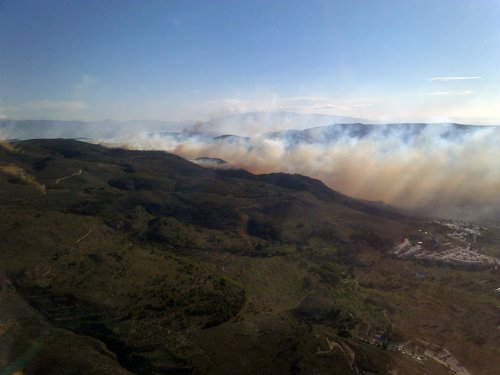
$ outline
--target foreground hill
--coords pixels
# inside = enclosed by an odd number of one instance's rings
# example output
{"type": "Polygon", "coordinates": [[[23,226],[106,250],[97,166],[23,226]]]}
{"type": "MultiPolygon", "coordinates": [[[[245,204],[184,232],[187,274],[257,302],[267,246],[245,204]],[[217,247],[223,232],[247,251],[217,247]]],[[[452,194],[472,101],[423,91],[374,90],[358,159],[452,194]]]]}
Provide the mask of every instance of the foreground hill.
{"type": "Polygon", "coordinates": [[[500,364],[498,307],[493,292],[500,282],[495,265],[499,235],[495,228],[477,228],[408,217],[386,205],[356,200],[329,189],[320,181],[298,175],[281,174],[255,175],[243,170],[209,170],[165,152],[110,149],[82,142],[59,140],[33,140],[0,145],[0,232],[1,244],[0,367],[5,373],[46,374],[175,374],[191,373],[226,374],[317,374],[495,374],[500,364]],[[488,262],[472,268],[445,262],[446,238],[454,234],[453,247],[469,240],[471,250],[483,253],[488,262]]]}

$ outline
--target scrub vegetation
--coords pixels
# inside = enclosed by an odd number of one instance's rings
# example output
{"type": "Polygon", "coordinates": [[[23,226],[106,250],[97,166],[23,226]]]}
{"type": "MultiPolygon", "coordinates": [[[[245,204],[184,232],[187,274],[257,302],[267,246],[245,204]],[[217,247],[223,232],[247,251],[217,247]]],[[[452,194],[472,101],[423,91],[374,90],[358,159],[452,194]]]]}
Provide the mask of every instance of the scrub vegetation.
{"type": "MultiPolygon", "coordinates": [[[[258,176],[242,170],[204,168],[165,152],[112,149],[77,141],[57,139],[14,142],[0,148],[0,273],[1,293],[0,316],[0,367],[4,373],[59,374],[353,374],[448,374],[451,370],[431,359],[416,362],[414,358],[392,348],[410,340],[422,340],[447,349],[473,374],[493,375],[500,366],[498,304],[494,292],[500,282],[498,270],[493,268],[468,270],[398,258],[391,253],[395,245],[429,223],[429,219],[412,217],[386,205],[353,199],[332,190],[319,181],[304,176],[279,173],[258,176]]],[[[487,254],[495,255],[499,231],[492,226],[482,240],[487,254]]]]}

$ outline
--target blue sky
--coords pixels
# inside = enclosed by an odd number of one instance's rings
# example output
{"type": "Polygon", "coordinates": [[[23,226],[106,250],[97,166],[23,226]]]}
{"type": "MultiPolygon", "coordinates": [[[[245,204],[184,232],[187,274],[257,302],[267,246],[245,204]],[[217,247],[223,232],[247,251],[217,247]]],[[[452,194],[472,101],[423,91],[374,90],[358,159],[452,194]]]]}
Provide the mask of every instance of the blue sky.
{"type": "Polygon", "coordinates": [[[0,117],[19,119],[33,118],[98,120],[102,119],[201,120],[233,112],[281,110],[309,113],[323,113],[364,118],[374,121],[457,121],[473,123],[500,123],[500,0],[391,0],[297,1],[186,1],[0,0],[0,117]]]}

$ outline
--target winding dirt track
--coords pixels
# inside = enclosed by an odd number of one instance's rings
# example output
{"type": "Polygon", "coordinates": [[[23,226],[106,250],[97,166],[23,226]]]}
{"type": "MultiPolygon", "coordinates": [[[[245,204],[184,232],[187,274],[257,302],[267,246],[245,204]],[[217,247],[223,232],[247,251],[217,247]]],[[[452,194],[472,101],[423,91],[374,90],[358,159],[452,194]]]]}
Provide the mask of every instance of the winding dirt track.
{"type": "Polygon", "coordinates": [[[56,184],[60,184],[58,183],[66,179],[82,174],[83,170],[81,169],[79,169],[79,171],[77,173],[67,176],[62,177],[57,179],[55,183],[56,184]]]}

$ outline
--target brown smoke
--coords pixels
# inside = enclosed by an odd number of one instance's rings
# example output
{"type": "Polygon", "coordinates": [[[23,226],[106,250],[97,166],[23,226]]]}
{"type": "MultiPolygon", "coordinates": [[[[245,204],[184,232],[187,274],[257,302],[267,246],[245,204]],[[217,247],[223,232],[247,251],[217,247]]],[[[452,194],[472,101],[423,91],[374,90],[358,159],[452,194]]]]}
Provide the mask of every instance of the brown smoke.
{"type": "Polygon", "coordinates": [[[500,159],[500,133],[495,127],[475,128],[469,132],[443,137],[443,131],[452,132],[457,130],[443,125],[432,125],[409,140],[399,131],[394,131],[389,134],[375,131],[367,137],[355,138],[346,133],[331,142],[301,142],[293,144],[286,137],[277,139],[269,136],[262,136],[251,138],[219,139],[189,138],[182,141],[159,137],[148,137],[121,142],[133,148],[146,149],[163,149],[191,160],[203,156],[225,159],[232,166],[246,169],[254,173],[284,172],[304,174],[321,180],[334,189],[354,197],[378,201],[439,216],[459,216],[465,219],[476,219],[488,217],[496,213],[500,205],[500,168],[498,163],[500,159]]]}

